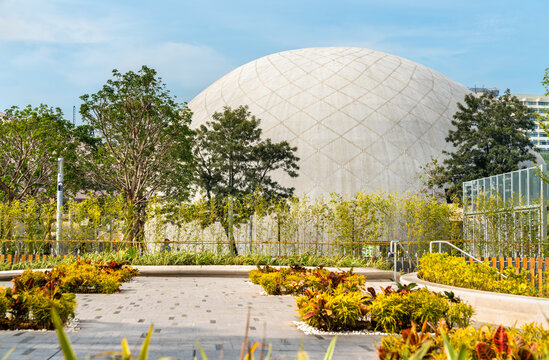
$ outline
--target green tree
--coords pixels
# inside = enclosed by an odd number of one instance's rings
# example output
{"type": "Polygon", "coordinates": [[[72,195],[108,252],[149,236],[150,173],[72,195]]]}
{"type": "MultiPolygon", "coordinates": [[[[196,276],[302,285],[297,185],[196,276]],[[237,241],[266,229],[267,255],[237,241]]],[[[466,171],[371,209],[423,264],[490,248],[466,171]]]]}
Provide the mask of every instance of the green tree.
{"type": "Polygon", "coordinates": [[[93,146],[94,139],[85,128],[75,127],[67,120],[63,119],[63,114],[59,108],[52,108],[42,104],[37,107],[28,106],[22,109],[15,107],[8,109],[0,119],[0,199],[8,203],[30,196],[35,197],[41,196],[48,197],[55,195],[56,187],[57,164],[59,156],[65,158],[65,177],[66,189],[74,194],[83,184],[78,158],[77,150],[84,143],[93,146]]]}
{"type": "MultiPolygon", "coordinates": [[[[294,189],[290,187],[285,187],[271,178],[274,171],[284,172],[291,177],[297,177],[299,168],[297,164],[298,158],[295,154],[297,148],[292,146],[286,141],[276,143],[268,139],[261,139],[262,131],[260,127],[260,120],[250,113],[247,106],[241,106],[235,109],[226,106],[222,112],[213,113],[212,119],[198,129],[193,150],[196,163],[196,183],[203,192],[208,200],[221,204],[228,199],[239,199],[258,190],[268,198],[287,198],[293,194],[294,189]]],[[[223,224],[231,243],[232,251],[236,254],[236,248],[232,239],[226,214],[220,212],[216,218],[223,224]]],[[[237,219],[244,219],[248,216],[243,209],[237,219]]],[[[223,209],[223,206],[217,206],[216,209],[223,209]]]]}
{"type": "Polygon", "coordinates": [[[457,195],[461,196],[463,182],[479,178],[516,170],[527,162],[535,162],[536,158],[532,152],[533,144],[526,132],[535,129],[535,123],[531,120],[528,108],[520,103],[518,99],[507,90],[499,99],[491,91],[478,96],[470,94],[465,96],[464,104],[458,103],[458,110],[452,120],[453,129],[449,131],[446,141],[454,147],[454,151],[444,151],[445,158],[440,165],[432,163],[430,168],[437,174],[428,176],[432,184],[426,181],[426,185],[434,185],[447,189],[447,196],[457,195]]]}
{"type": "Polygon", "coordinates": [[[189,128],[192,114],[188,109],[175,101],[154,69],[144,66],[137,72],[130,71],[124,74],[113,69],[113,77],[95,94],[82,96],[83,103],[80,110],[83,120],[93,129],[100,139],[97,149],[86,157],[86,170],[98,187],[123,194],[127,207],[125,240],[143,246],[147,204],[152,197],[161,195],[166,198],[184,198],[188,196],[190,177],[189,167],[192,162],[191,144],[192,132],[189,128]]]}

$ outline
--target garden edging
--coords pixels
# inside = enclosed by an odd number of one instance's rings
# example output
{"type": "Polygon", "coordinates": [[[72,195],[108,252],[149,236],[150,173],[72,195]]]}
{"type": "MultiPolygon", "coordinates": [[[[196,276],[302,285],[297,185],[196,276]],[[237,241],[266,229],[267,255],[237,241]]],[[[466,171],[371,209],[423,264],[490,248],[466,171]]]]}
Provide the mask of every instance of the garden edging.
{"type": "Polygon", "coordinates": [[[419,279],[416,273],[410,273],[402,276],[400,280],[403,284],[415,283],[430,290],[436,292],[451,291],[457,296],[472,306],[475,310],[474,321],[495,324],[501,324],[505,326],[520,326],[525,324],[534,322],[542,324],[545,328],[549,327],[549,299],[535,297],[506,294],[463,288],[429,282],[419,279]]]}
{"type": "MultiPolygon", "coordinates": [[[[249,271],[257,269],[256,265],[168,265],[164,266],[160,265],[131,265],[140,271],[140,276],[163,277],[171,276],[190,277],[236,277],[247,278],[249,271]]],[[[367,280],[379,281],[384,280],[391,281],[393,278],[393,271],[381,270],[373,268],[359,267],[361,268],[353,268],[353,272],[357,274],[366,276],[367,280]]],[[[9,270],[7,271],[0,271],[0,281],[9,281],[14,277],[21,274],[24,270],[9,270]]],[[[347,267],[338,268],[334,267],[326,267],[325,269],[332,271],[347,271],[351,269],[347,267]]],[[[272,267],[279,268],[284,266],[274,266],[272,267]]],[[[33,269],[43,271],[46,269],[33,269]]]]}

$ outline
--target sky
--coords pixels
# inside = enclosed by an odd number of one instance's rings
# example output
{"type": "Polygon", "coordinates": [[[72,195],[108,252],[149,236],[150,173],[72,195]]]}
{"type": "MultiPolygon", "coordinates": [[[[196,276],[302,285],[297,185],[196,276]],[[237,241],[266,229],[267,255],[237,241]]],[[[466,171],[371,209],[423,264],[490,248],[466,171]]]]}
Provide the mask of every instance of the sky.
{"type": "Polygon", "coordinates": [[[379,50],[410,59],[432,68],[468,87],[476,85],[509,89],[514,93],[544,94],[545,90],[541,84],[545,69],[549,67],[548,24],[549,7],[546,0],[501,1],[483,0],[439,1],[419,0],[258,1],[222,0],[149,1],[0,0],[0,111],[15,105],[20,106],[45,104],[62,109],[67,119],[71,120],[76,105],[76,122],[80,123],[78,112],[81,95],[95,93],[110,78],[113,68],[122,71],[137,70],[143,65],[155,68],[179,103],[187,102],[216,80],[237,67],[260,57],[282,51],[301,48],[327,46],[354,46],[379,50]]]}

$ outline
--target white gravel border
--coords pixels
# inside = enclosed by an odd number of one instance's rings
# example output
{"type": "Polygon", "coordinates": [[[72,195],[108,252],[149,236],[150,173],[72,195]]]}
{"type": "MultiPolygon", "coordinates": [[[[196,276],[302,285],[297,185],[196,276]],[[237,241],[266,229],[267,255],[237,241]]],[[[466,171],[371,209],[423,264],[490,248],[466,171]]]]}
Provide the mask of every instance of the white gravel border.
{"type": "Polygon", "coordinates": [[[358,335],[370,335],[387,336],[392,334],[382,332],[363,330],[348,331],[332,332],[320,330],[314,327],[313,327],[302,321],[293,321],[293,324],[306,335],[331,335],[331,336],[335,335],[339,336],[358,335]]]}

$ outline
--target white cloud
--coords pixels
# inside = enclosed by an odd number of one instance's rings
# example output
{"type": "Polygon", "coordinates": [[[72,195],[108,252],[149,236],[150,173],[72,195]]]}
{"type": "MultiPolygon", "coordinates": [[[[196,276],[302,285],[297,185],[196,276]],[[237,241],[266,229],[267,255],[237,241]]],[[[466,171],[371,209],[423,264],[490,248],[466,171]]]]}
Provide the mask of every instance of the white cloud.
{"type": "Polygon", "coordinates": [[[61,2],[55,1],[15,0],[0,1],[0,41],[11,42],[22,41],[52,43],[92,43],[103,42],[109,38],[109,30],[115,24],[106,17],[95,19],[91,21],[74,14],[66,13],[61,2]]]}
{"type": "MultiPolygon", "coordinates": [[[[111,70],[115,68],[122,72],[131,70],[136,71],[144,65],[154,68],[167,84],[169,89],[178,88],[183,89],[189,93],[195,93],[198,89],[202,89],[235,67],[232,61],[221,53],[210,47],[202,45],[196,45],[180,42],[164,42],[157,44],[139,45],[126,44],[113,44],[89,46],[75,53],[72,58],[67,59],[64,74],[70,82],[79,86],[88,88],[88,91],[95,91],[92,87],[100,85],[111,77],[111,70]]],[[[192,99],[179,99],[189,101],[192,99]]]]}

